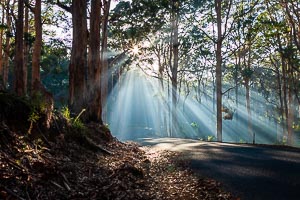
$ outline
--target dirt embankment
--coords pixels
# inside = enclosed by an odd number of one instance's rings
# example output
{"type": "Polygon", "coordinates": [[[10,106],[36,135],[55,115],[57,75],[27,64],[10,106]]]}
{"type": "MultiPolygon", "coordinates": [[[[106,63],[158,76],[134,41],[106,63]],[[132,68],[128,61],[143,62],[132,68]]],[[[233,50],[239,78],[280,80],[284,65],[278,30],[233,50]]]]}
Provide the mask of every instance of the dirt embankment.
{"type": "Polygon", "coordinates": [[[4,102],[9,103],[10,108],[6,107],[6,114],[2,113],[0,121],[0,199],[102,199],[133,199],[137,200],[158,199],[180,199],[184,200],[195,199],[234,199],[230,194],[221,190],[218,182],[208,179],[200,179],[194,176],[192,172],[186,168],[184,157],[178,154],[165,151],[156,151],[147,147],[140,147],[135,143],[123,143],[112,137],[106,128],[95,124],[84,125],[85,129],[72,129],[66,120],[58,115],[54,115],[50,130],[43,128],[38,122],[34,125],[32,133],[28,134],[26,130],[31,124],[27,121],[30,110],[27,103],[9,99],[9,102],[2,100],[0,104],[4,102]],[[13,112],[19,112],[15,110],[14,103],[21,107],[20,113],[11,114],[9,110],[13,108],[13,112]],[[14,115],[18,115],[17,120],[14,120],[14,115]]]}

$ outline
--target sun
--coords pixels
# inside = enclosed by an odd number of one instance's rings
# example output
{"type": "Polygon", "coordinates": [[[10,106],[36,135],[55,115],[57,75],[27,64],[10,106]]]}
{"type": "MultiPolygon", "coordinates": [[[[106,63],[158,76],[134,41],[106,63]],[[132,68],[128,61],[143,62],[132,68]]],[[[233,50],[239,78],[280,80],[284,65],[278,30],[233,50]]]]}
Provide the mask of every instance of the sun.
{"type": "Polygon", "coordinates": [[[137,54],[139,53],[139,48],[136,44],[135,46],[133,46],[132,50],[131,48],[132,53],[136,55],[137,54]]]}

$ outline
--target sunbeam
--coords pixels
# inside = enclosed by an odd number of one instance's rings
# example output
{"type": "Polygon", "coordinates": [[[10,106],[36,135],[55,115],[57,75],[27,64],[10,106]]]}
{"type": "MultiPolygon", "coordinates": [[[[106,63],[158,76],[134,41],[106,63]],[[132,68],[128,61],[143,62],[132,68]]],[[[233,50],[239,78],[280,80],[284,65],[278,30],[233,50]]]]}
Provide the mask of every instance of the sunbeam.
{"type": "MultiPolygon", "coordinates": [[[[123,73],[111,91],[108,102],[109,112],[108,123],[110,128],[115,136],[122,140],[137,140],[141,138],[177,137],[184,138],[190,138],[202,140],[212,141],[216,140],[216,133],[215,123],[216,115],[214,107],[214,98],[211,96],[212,92],[207,92],[198,99],[195,98],[195,92],[192,92],[187,95],[179,95],[176,109],[172,108],[170,87],[165,80],[162,88],[159,79],[148,76],[139,68],[135,68],[123,73]],[[176,116],[176,130],[172,120],[174,116],[176,116]]],[[[223,142],[251,143],[267,143],[272,144],[281,142],[285,139],[282,133],[282,128],[275,117],[265,117],[267,112],[272,112],[272,107],[265,107],[263,99],[259,94],[253,91],[251,93],[251,124],[248,123],[249,115],[246,108],[245,89],[242,87],[239,88],[238,103],[231,95],[224,95],[223,132],[223,142]]]]}

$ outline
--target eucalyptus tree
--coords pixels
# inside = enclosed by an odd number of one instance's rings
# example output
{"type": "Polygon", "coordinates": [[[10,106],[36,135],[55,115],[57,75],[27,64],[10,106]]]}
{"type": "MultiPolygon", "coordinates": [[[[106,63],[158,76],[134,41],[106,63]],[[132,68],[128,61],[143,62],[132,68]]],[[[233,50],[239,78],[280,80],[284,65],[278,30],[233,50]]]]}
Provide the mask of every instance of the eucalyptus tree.
{"type": "Polygon", "coordinates": [[[102,4],[101,0],[92,0],[91,3],[90,26],[89,42],[88,61],[88,83],[87,87],[89,96],[89,102],[92,106],[89,107],[88,112],[91,119],[96,120],[101,119],[102,109],[100,89],[101,84],[100,81],[100,76],[101,72],[100,65],[100,33],[101,17],[100,19],[101,13],[101,8],[102,4]]]}
{"type": "Polygon", "coordinates": [[[12,2],[9,0],[4,1],[2,5],[2,10],[5,14],[5,38],[4,47],[2,63],[2,71],[0,71],[0,76],[2,77],[3,85],[3,89],[6,89],[8,84],[8,80],[9,62],[11,45],[12,31],[12,18],[11,14],[13,10],[13,8],[16,2],[15,0],[12,2]],[[11,5],[12,3],[12,7],[11,5]]]}
{"type": "Polygon", "coordinates": [[[238,60],[237,64],[241,71],[241,77],[243,80],[243,85],[245,86],[246,92],[245,90],[247,116],[248,130],[248,142],[255,141],[253,130],[252,113],[250,94],[250,87],[251,81],[253,84],[253,77],[255,61],[258,57],[256,54],[257,50],[254,48],[258,46],[255,44],[257,40],[258,30],[257,16],[260,11],[260,7],[255,5],[254,1],[248,1],[244,2],[241,2],[238,13],[239,15],[237,30],[238,34],[238,42],[239,40],[238,48],[236,54],[238,60]]]}
{"type": "Polygon", "coordinates": [[[26,95],[26,85],[25,81],[26,81],[25,75],[26,75],[25,71],[27,70],[24,66],[24,41],[23,37],[24,31],[24,20],[23,22],[24,14],[24,0],[18,0],[18,12],[16,24],[16,35],[15,42],[16,46],[15,53],[15,60],[14,65],[15,63],[14,84],[14,91],[15,91],[17,95],[22,96],[26,95]]]}
{"type": "MultiPolygon", "coordinates": [[[[290,20],[289,16],[283,15],[280,10],[275,13],[270,12],[271,8],[269,6],[268,10],[270,17],[274,24],[276,29],[276,45],[278,49],[281,60],[282,75],[283,97],[282,97],[284,104],[285,120],[285,124],[287,132],[287,141],[289,145],[292,145],[294,141],[294,132],[293,128],[294,118],[294,112],[295,108],[294,107],[295,101],[294,97],[295,93],[293,81],[294,73],[294,68],[295,70],[294,63],[295,59],[299,58],[297,55],[295,47],[297,47],[293,41],[293,33],[294,31],[292,25],[289,21],[290,20]],[[274,18],[277,19],[277,21],[274,21],[274,18]]],[[[280,6],[279,4],[275,4],[275,8],[280,6]]]]}
{"type": "Polygon", "coordinates": [[[88,83],[87,87],[88,91],[88,100],[89,104],[88,109],[88,120],[97,121],[103,124],[102,117],[106,122],[106,111],[105,106],[107,97],[108,83],[108,61],[107,52],[108,22],[108,18],[110,7],[110,0],[106,1],[98,0],[92,0],[91,2],[90,25],[90,29],[88,41],[89,46],[88,59],[88,83]],[[102,15],[101,10],[104,10],[102,15]]]}
{"type": "Polygon", "coordinates": [[[261,82],[261,88],[267,92],[267,100],[270,101],[270,96],[275,93],[271,91],[268,92],[268,87],[275,87],[277,99],[273,100],[274,104],[278,106],[278,114],[281,116],[279,121],[280,121],[283,128],[283,134],[284,138],[279,138],[283,136],[277,135],[280,141],[287,139],[288,144],[292,144],[294,140],[293,125],[295,122],[295,98],[299,92],[297,88],[297,81],[294,80],[298,73],[297,68],[299,61],[299,53],[297,53],[297,47],[295,41],[293,28],[289,17],[292,15],[282,12],[286,10],[286,5],[282,2],[264,1],[266,9],[258,17],[259,23],[261,24],[260,29],[265,47],[265,54],[268,54],[265,59],[265,63],[267,63],[269,67],[264,71],[268,70],[268,75],[271,71],[276,78],[276,85],[269,82],[268,86],[263,83],[267,83],[268,78],[261,82]]]}
{"type": "Polygon", "coordinates": [[[101,50],[100,54],[101,60],[101,75],[102,73],[101,82],[101,103],[103,108],[102,113],[102,117],[105,122],[107,122],[107,105],[106,107],[107,102],[109,78],[108,67],[108,30],[109,16],[111,0],[106,0],[102,2],[103,12],[101,24],[101,50]]]}
{"type": "Polygon", "coordinates": [[[34,19],[35,33],[35,37],[33,53],[32,60],[32,69],[31,84],[32,89],[35,81],[41,82],[40,81],[40,62],[41,58],[42,40],[43,39],[42,32],[42,24],[41,5],[41,0],[37,0],[35,1],[34,14],[34,19]]]}
{"type": "Polygon", "coordinates": [[[4,10],[5,6],[3,5],[1,5],[0,9],[2,12],[1,16],[0,20],[1,18],[0,27],[0,89],[2,90],[4,88],[3,79],[3,40],[5,25],[4,27],[5,13],[5,8],[4,10]]]}
{"type": "Polygon", "coordinates": [[[85,120],[98,122],[102,125],[102,104],[105,104],[107,83],[107,59],[106,52],[107,54],[108,18],[110,7],[110,0],[92,0],[91,2],[79,0],[74,0],[71,2],[64,2],[56,1],[55,4],[72,14],[73,35],[71,56],[69,68],[69,103],[72,109],[75,113],[79,113],[84,109],[88,110],[84,115],[85,120]],[[88,8],[92,8],[89,16],[88,8]],[[87,21],[89,17],[89,30],[87,21]],[[102,9],[104,13],[100,13],[102,9]]]}
{"type": "Polygon", "coordinates": [[[72,48],[69,69],[69,102],[72,109],[75,113],[81,113],[82,109],[86,107],[86,100],[87,96],[86,89],[86,81],[85,74],[87,66],[86,59],[87,61],[87,43],[88,45],[87,36],[87,20],[86,22],[87,14],[87,2],[82,0],[72,0],[72,4],[71,8],[73,29],[73,33],[72,48]]]}
{"type": "MultiPolygon", "coordinates": [[[[227,1],[217,0],[212,1],[206,1],[205,8],[204,12],[206,13],[208,21],[206,22],[205,26],[199,27],[199,30],[205,34],[215,45],[215,56],[216,60],[215,65],[216,89],[216,102],[217,106],[216,123],[216,133],[218,141],[222,141],[222,68],[223,62],[222,53],[223,43],[226,38],[232,29],[233,27],[234,21],[232,12],[234,12],[233,6],[238,4],[237,2],[233,2],[233,0],[227,1]]],[[[203,13],[202,16],[206,14],[203,13]]]]}
{"type": "Polygon", "coordinates": [[[292,38],[293,42],[298,50],[299,52],[300,50],[300,5],[299,1],[293,0],[288,1],[284,0],[280,0],[279,2],[283,9],[287,17],[287,19],[286,19],[289,24],[290,28],[291,26],[291,30],[292,38]]]}

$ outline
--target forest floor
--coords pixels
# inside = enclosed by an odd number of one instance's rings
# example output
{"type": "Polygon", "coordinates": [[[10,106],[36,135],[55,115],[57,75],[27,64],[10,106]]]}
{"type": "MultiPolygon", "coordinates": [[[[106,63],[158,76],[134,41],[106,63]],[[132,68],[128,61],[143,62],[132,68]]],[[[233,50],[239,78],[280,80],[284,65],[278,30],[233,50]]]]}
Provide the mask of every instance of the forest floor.
{"type": "Polygon", "coordinates": [[[221,189],[220,183],[210,179],[197,178],[186,166],[185,159],[177,153],[165,151],[159,151],[146,147],[140,147],[135,143],[124,143],[120,142],[116,139],[106,144],[102,143],[101,147],[107,151],[93,151],[79,144],[75,141],[65,141],[62,137],[58,138],[56,143],[51,142],[47,145],[43,144],[38,140],[33,141],[25,135],[21,135],[11,130],[2,123],[0,128],[0,199],[146,199],[180,199],[184,200],[193,199],[234,199],[231,195],[221,189]]]}
{"type": "Polygon", "coordinates": [[[9,100],[9,104],[2,103],[0,99],[0,199],[12,199],[23,200],[40,199],[44,200],[51,199],[90,199],[113,200],[130,199],[134,200],[163,199],[170,200],[176,199],[180,200],[201,199],[237,199],[227,192],[223,190],[221,184],[214,180],[206,178],[198,178],[187,166],[187,161],[183,155],[173,152],[158,150],[148,147],[144,147],[132,142],[123,143],[103,132],[105,129],[96,124],[86,125],[84,137],[75,130],[68,128],[66,123],[58,121],[54,123],[56,128],[44,132],[44,128],[36,126],[31,134],[27,133],[23,127],[28,127],[28,120],[18,121],[14,118],[21,119],[25,109],[20,109],[24,103],[15,103],[20,107],[9,112],[8,105],[14,105],[14,101],[9,100]]]}
{"type": "Polygon", "coordinates": [[[39,144],[39,141],[31,141],[26,136],[10,131],[2,124],[0,128],[1,145],[0,150],[0,199],[118,199],[139,199],[143,200],[152,199],[180,199],[184,200],[195,199],[234,199],[231,195],[221,189],[220,183],[210,179],[199,179],[187,168],[184,158],[177,153],[165,151],[159,151],[146,147],[140,147],[135,143],[123,143],[116,140],[102,146],[107,150],[107,153],[91,151],[79,145],[75,142],[61,142],[55,143],[49,142],[51,146],[39,144]]]}

